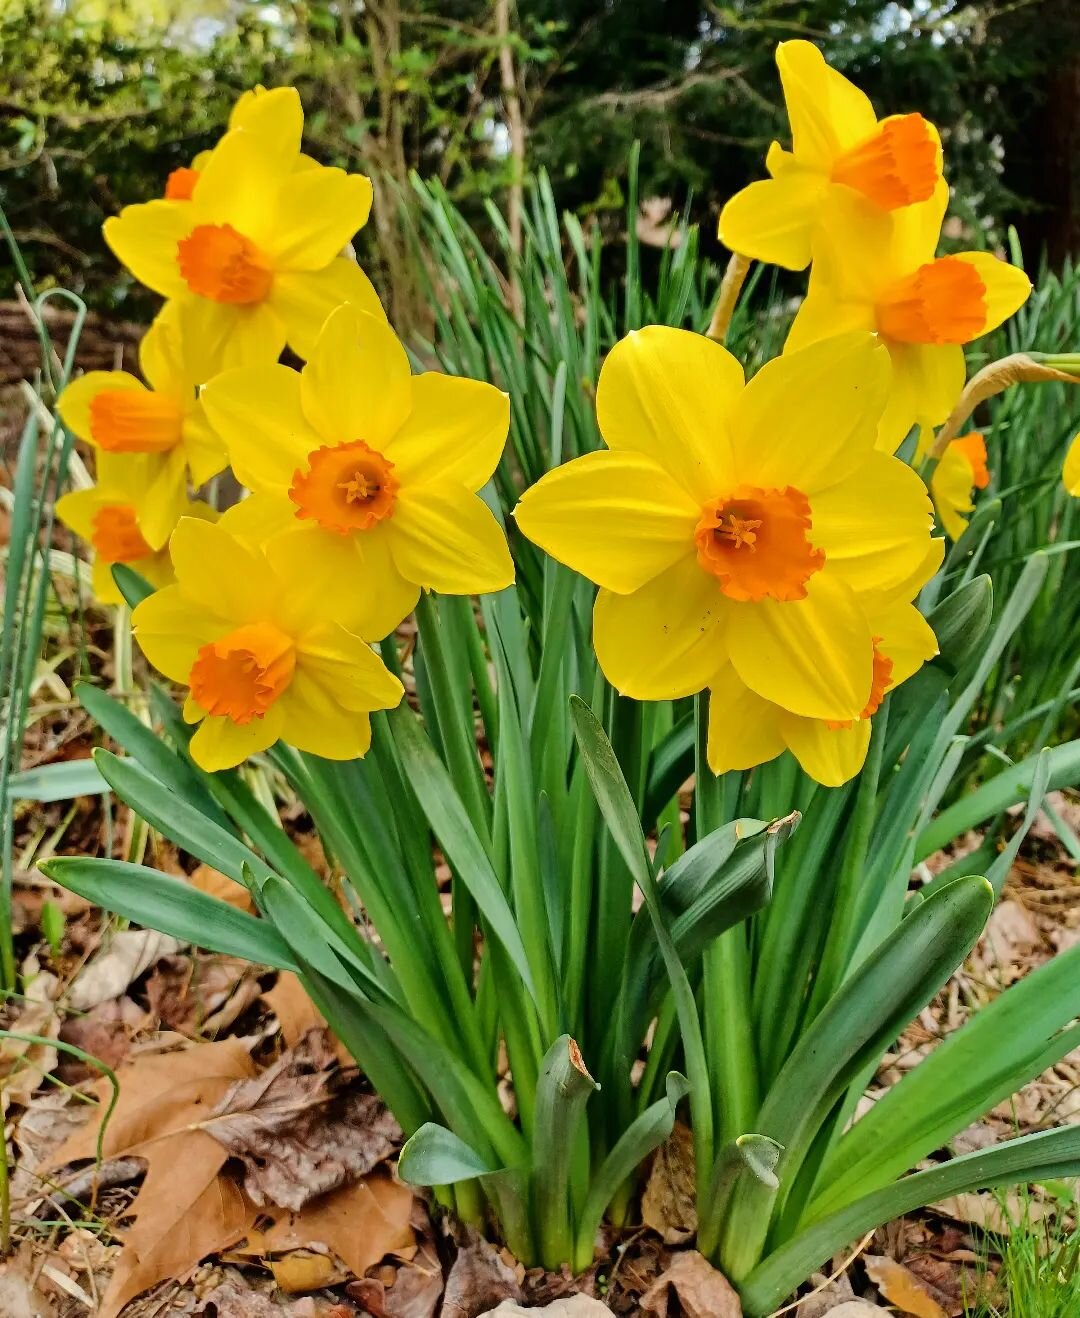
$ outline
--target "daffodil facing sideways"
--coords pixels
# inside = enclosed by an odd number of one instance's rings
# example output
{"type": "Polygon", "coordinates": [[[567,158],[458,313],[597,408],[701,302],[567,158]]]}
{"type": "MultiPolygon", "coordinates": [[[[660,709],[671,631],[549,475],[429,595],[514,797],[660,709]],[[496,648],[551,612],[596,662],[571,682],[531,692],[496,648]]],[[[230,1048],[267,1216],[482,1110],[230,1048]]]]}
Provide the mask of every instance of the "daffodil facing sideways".
{"type": "Polygon", "coordinates": [[[785,346],[785,353],[852,330],[874,331],[888,350],[893,366],[888,402],[881,421],[878,446],[893,453],[916,423],[928,428],[943,423],[963,390],[966,370],[963,346],[998,326],[1025,303],[1032,286],[1023,271],[985,251],[934,257],[948,200],[948,187],[942,180],[929,201],[890,212],[883,212],[849,190],[836,191],[826,202],[826,215],[818,230],[807,295],[797,313],[785,346]]]}
{"type": "Polygon", "coordinates": [[[765,160],[770,179],[752,183],[729,200],[720,214],[719,237],[726,246],[742,255],[795,270],[803,269],[811,262],[812,244],[827,196],[838,189],[848,190],[882,213],[929,200],[941,178],[942,154],[938,130],[918,113],[893,116],[879,121],[867,96],[827,62],[812,42],[794,40],[778,44],[776,55],[791,129],[793,149],[789,152],[774,141],[765,160]]]}
{"type": "Polygon", "coordinates": [[[349,302],[381,318],[383,312],[375,291],[359,266],[342,252],[369,217],[373,188],[366,177],[319,165],[303,168],[300,149],[302,113],[294,91],[295,116],[277,115],[275,132],[231,129],[212,150],[187,200],[157,200],[127,207],[105,222],[103,233],[112,251],[140,282],[165,297],[188,303],[200,338],[221,369],[276,360],[286,343],[306,359],[325,319],[339,305],[349,302]]]}
{"type": "MultiPolygon", "coordinates": [[[[931,476],[930,487],[941,527],[952,540],[958,540],[967,526],[968,517],[974,511],[973,490],[986,489],[990,479],[985,441],[981,432],[972,431],[949,443],[931,476]]],[[[916,456],[923,457],[932,438],[931,432],[925,432],[916,456]]]]}
{"type": "Polygon", "coordinates": [[[330,316],[302,372],[276,364],[226,373],[212,380],[202,394],[208,417],[226,445],[234,472],[253,493],[225,515],[231,531],[253,545],[284,532],[291,554],[306,565],[307,589],[324,592],[349,626],[372,641],[385,636],[413,609],[421,588],[462,595],[495,591],[512,584],[513,565],[501,526],[477,492],[490,480],[505,444],[510,418],[508,396],[487,383],[428,372],[413,377],[407,355],[385,320],[345,307],[330,316]]]}
{"type": "Polygon", "coordinates": [[[188,479],[197,488],[226,467],[225,448],[210,429],[197,396],[197,388],[215,369],[206,357],[181,305],[166,306],[142,339],[139,350],[140,365],[146,384],[125,371],[91,371],[71,383],[62,393],[57,407],[67,429],[102,453],[127,458],[133,486],[137,486],[141,532],[154,550],[162,548],[188,504],[188,479]]]}
{"type": "Polygon", "coordinates": [[[185,517],[169,541],[177,582],[145,599],[132,614],[135,635],[148,660],[168,678],[190,689],[183,711],[186,721],[200,724],[189,745],[194,761],[209,772],[232,767],[283,739],[297,749],[336,761],[365,755],[370,743],[370,712],[398,705],[404,689],[365,641],[339,624],[334,600],[310,590],[303,562],[296,560],[284,538],[257,550],[241,544],[224,527],[185,517]]]}
{"type": "MultiPolygon", "coordinates": [[[[96,599],[105,604],[123,604],[123,597],[112,576],[112,567],[117,564],[129,565],[155,587],[163,586],[174,578],[166,541],[176,522],[153,544],[145,521],[146,458],[99,451],[96,458],[97,480],[93,486],[67,493],[57,500],[55,512],[62,522],[93,548],[91,583],[96,599]]],[[[177,511],[176,521],[182,515],[210,520],[218,515],[209,505],[185,499],[177,511]]]]}
{"type": "Polygon", "coordinates": [[[769,363],[746,385],[738,362],[719,344],[687,331],[653,326],[626,336],[609,354],[597,385],[597,416],[607,449],[580,457],[546,475],[523,496],[514,515],[522,532],[553,556],[600,585],[594,612],[594,644],[602,670],[620,692],[638,699],[670,699],[703,690],[728,659],[741,681],[757,695],[807,719],[856,719],[865,710],[873,684],[873,633],[859,602],[861,594],[886,592],[908,579],[928,554],[932,511],[924,484],[907,465],[875,449],[875,432],[889,384],[888,354],[866,333],[847,334],[769,363]]]}
{"type": "Polygon", "coordinates": [[[1067,491],[1071,496],[1080,498],[1080,432],[1072,440],[1063,465],[1062,481],[1067,491]]]}
{"type": "Polygon", "coordinates": [[[707,761],[714,774],[754,768],[789,749],[807,775],[826,787],[839,787],[857,774],[865,761],[871,737],[871,720],[887,694],[910,677],[939,651],[934,633],[910,599],[941,566],[945,541],[935,538],[919,571],[907,582],[884,595],[865,597],[863,604],[871,632],[873,674],[870,696],[856,719],[828,720],[803,717],[762,698],[746,685],[728,661],[710,682],[707,761]]]}

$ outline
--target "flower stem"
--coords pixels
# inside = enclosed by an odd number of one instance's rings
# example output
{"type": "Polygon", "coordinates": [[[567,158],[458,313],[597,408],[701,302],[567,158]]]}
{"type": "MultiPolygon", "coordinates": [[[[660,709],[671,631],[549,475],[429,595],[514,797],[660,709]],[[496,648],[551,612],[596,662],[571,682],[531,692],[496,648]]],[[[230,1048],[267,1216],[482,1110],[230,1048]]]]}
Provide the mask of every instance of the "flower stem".
{"type": "Polygon", "coordinates": [[[750,268],[750,259],[737,253],[733,253],[724,272],[710,324],[706,333],[708,337],[721,343],[725,341],[737,301],[750,268]]]}

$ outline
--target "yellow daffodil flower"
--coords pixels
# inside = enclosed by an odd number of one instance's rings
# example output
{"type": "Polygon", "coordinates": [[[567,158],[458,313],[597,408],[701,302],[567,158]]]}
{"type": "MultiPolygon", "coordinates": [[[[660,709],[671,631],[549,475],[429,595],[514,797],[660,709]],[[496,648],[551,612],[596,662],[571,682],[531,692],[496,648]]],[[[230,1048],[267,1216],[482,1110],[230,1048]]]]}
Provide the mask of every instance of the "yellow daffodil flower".
{"type": "MultiPolygon", "coordinates": [[[[986,488],[990,478],[987,462],[987,453],[983,435],[979,432],[971,432],[949,443],[931,477],[931,491],[938,513],[940,524],[948,536],[954,541],[960,538],[966,528],[968,517],[974,509],[973,490],[986,488]]],[[[920,457],[932,437],[929,432],[920,447],[920,457]]]]}
{"type": "Polygon", "coordinates": [[[187,479],[197,488],[226,466],[225,450],[206,422],[196,389],[214,371],[195,335],[185,331],[185,318],[179,305],[165,308],[142,339],[139,350],[140,365],[146,384],[124,371],[91,371],[73,382],[62,393],[57,407],[66,427],[101,453],[139,457],[130,470],[138,472],[140,527],[152,548],[161,549],[188,503],[187,479]]]}
{"type": "Polygon", "coordinates": [[[858,719],[836,721],[805,718],[761,698],[742,681],[730,662],[711,680],[707,760],[714,773],[749,769],[772,759],[789,749],[807,774],[826,787],[838,787],[856,775],[865,761],[870,739],[871,720],[887,693],[903,683],[939,651],[932,629],[910,600],[942,566],[944,540],[934,539],[920,568],[905,582],[886,594],[864,600],[872,636],[873,676],[870,696],[858,719]]]}
{"type": "MultiPolygon", "coordinates": [[[[156,543],[151,543],[144,516],[144,503],[147,481],[146,458],[102,451],[97,454],[97,483],[90,488],[67,493],[57,501],[55,512],[62,522],[92,546],[94,553],[91,582],[95,597],[104,604],[122,604],[123,597],[113,579],[111,569],[117,563],[128,565],[156,587],[165,585],[174,578],[166,541],[173,527],[168,527],[156,543]]],[[[215,511],[206,504],[189,502],[185,499],[178,509],[177,518],[181,515],[209,519],[217,517],[215,511]]]]}
{"type": "Polygon", "coordinates": [[[183,712],[187,721],[200,723],[189,748],[195,761],[208,772],[232,767],[281,739],[300,750],[332,760],[362,756],[370,746],[370,711],[397,706],[404,689],[364,640],[339,624],[335,601],[310,590],[303,563],[294,557],[286,540],[273,541],[261,552],[241,544],[221,526],[184,518],[169,541],[177,582],[147,598],[133,613],[134,632],[149,661],[167,677],[190,688],[183,712]]]}
{"type": "Polygon", "coordinates": [[[1072,441],[1063,465],[1062,479],[1067,492],[1074,497],[1080,498],[1080,434],[1076,435],[1072,441]]]}
{"type": "Polygon", "coordinates": [[[734,196],[721,210],[718,236],[733,252],[795,270],[806,268],[812,257],[811,245],[826,197],[838,188],[850,189],[878,211],[886,212],[930,199],[941,176],[942,155],[938,131],[917,112],[878,120],[867,96],[825,61],[819,50],[808,41],[796,40],[779,43],[776,54],[792,133],[793,150],[789,153],[774,141],[765,161],[771,179],[753,183],[734,196]]]}
{"type": "Polygon", "coordinates": [[[225,443],[236,475],[253,493],[226,516],[232,532],[255,544],[288,530],[289,552],[307,564],[307,588],[326,592],[349,623],[371,640],[384,636],[413,609],[421,587],[455,595],[501,590],[513,581],[513,566],[502,529],[477,492],[491,477],[504,447],[509,423],[509,398],[490,384],[429,372],[413,377],[405,351],[385,321],[345,307],[329,318],[302,373],[276,365],[227,373],[214,379],[202,393],[208,416],[225,443]]]}
{"type": "Polygon", "coordinates": [[[384,314],[373,287],[355,262],[340,254],[371,211],[372,189],[368,178],[325,167],[300,168],[299,132],[282,130],[277,136],[235,128],[222,138],[201,170],[188,201],[159,200],[128,207],[104,224],[104,237],[114,253],[139,281],[164,297],[188,302],[200,339],[222,368],[276,360],[286,343],[306,358],[327,315],[342,303],[352,303],[377,316],[384,314]]]}
{"type": "Polygon", "coordinates": [[[965,371],[964,345],[998,326],[1025,302],[1032,288],[1025,273],[987,252],[970,252],[934,259],[948,197],[947,185],[940,181],[932,200],[888,213],[877,209],[849,190],[838,190],[826,203],[826,217],[818,230],[808,292],[796,316],[784,352],[856,329],[875,331],[888,350],[893,367],[889,400],[880,425],[879,446],[893,453],[916,422],[926,427],[942,424],[964,387],[965,371]]]}
{"type": "Polygon", "coordinates": [[[522,497],[515,514],[520,529],[547,552],[600,585],[594,613],[594,644],[602,669],[617,690],[638,699],[674,698],[702,690],[728,658],[742,681],[762,698],[809,718],[856,719],[866,706],[872,686],[872,633],[857,599],[862,592],[888,590],[909,576],[925,558],[930,534],[930,503],[923,483],[905,464],[874,449],[876,425],[888,391],[888,355],[869,334],[846,335],[770,362],[745,386],[739,362],[717,343],[688,331],[652,326],[629,335],[609,353],[597,385],[597,416],[607,449],[578,458],[546,475],[522,497]]]}

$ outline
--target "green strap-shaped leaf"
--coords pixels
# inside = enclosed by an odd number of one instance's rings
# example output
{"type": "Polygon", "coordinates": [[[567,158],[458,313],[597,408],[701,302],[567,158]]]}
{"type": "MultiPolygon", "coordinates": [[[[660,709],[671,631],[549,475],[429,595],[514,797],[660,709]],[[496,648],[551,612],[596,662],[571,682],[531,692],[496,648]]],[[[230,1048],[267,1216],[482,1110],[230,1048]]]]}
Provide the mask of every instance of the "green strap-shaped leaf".
{"type": "Polygon", "coordinates": [[[420,1127],[402,1147],[398,1164],[398,1175],[405,1183],[425,1187],[453,1184],[483,1176],[498,1170],[462,1139],[444,1126],[429,1122],[420,1127]]]}
{"type": "Polygon", "coordinates": [[[9,801],[23,800],[45,803],[71,799],[78,796],[108,793],[110,788],[91,759],[81,759],[54,763],[14,773],[7,780],[7,794],[9,801]]]}

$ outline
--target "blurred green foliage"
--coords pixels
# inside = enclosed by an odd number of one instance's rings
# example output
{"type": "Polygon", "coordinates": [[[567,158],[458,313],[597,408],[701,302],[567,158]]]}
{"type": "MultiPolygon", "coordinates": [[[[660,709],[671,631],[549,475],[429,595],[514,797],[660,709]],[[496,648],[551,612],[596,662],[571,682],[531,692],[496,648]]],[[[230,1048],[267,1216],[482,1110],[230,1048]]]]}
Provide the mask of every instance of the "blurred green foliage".
{"type": "MultiPolygon", "coordinates": [[[[718,257],[711,217],[722,200],[762,171],[764,149],[787,130],[772,53],[778,39],[812,38],[885,109],[922,109],[942,127],[957,210],[998,240],[1006,222],[1017,222],[1029,259],[1045,246],[1056,264],[1076,245],[1080,214],[1080,6],[1069,0],[569,0],[276,0],[0,0],[0,193],[40,284],[54,281],[84,293],[92,304],[141,316],[149,310],[102,246],[100,222],[122,205],[159,195],[164,178],[220,134],[237,94],[255,84],[296,83],[308,107],[307,149],[323,161],[369,172],[379,188],[374,239],[363,254],[406,322],[419,295],[390,196],[406,197],[409,170],[439,182],[482,231],[485,200],[508,189],[519,171],[510,148],[511,98],[520,106],[526,169],[546,168],[559,206],[621,225],[629,147],[640,140],[642,195],[664,197],[702,222],[705,253],[718,257]],[[499,9],[508,17],[509,37],[499,36],[499,9]]],[[[11,292],[10,276],[0,271],[0,297],[11,292]]]]}

